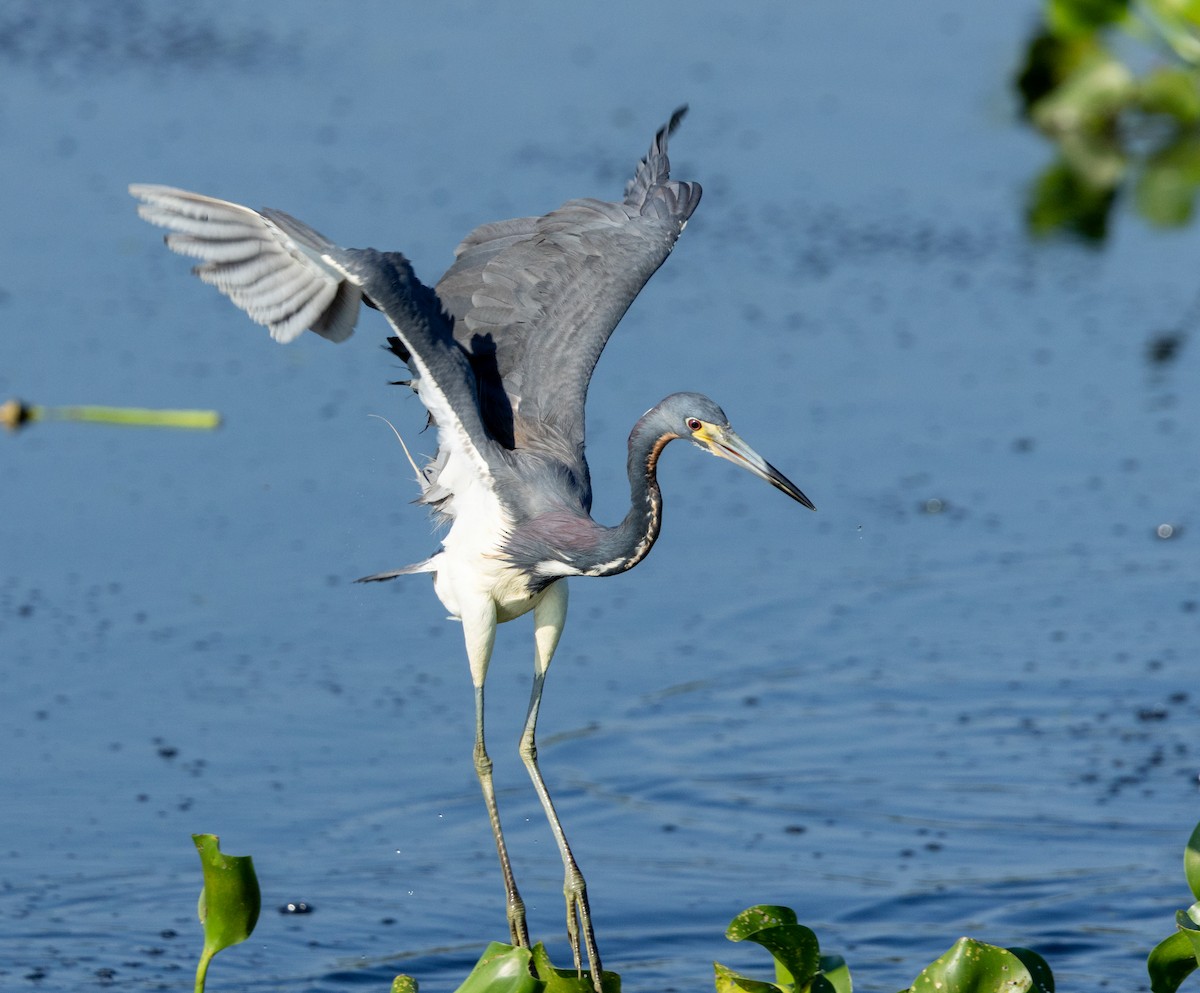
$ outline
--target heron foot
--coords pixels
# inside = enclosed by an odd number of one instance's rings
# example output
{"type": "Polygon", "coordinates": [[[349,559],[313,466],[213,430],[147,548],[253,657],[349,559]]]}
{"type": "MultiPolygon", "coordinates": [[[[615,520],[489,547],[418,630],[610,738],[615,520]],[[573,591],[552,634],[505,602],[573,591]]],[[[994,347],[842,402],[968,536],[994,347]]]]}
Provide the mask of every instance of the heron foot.
{"type": "Polygon", "coordinates": [[[582,959],[585,954],[594,990],[598,993],[602,993],[602,966],[596,945],[585,883],[581,873],[577,869],[568,872],[564,886],[567,932],[577,974],[582,975],[582,959]]]}
{"type": "Polygon", "coordinates": [[[526,921],[525,908],[523,901],[519,894],[514,891],[509,896],[507,903],[507,917],[512,944],[516,947],[530,948],[530,940],[526,921]]]}

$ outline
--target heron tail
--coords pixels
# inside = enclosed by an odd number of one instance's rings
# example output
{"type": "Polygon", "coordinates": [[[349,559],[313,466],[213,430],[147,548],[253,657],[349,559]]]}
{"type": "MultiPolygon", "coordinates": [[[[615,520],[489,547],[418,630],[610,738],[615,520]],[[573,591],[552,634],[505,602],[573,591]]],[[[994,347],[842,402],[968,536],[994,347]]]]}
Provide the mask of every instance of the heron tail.
{"type": "Polygon", "coordinates": [[[405,575],[436,572],[435,556],[420,562],[397,569],[370,575],[354,580],[359,583],[387,581],[405,575]]]}

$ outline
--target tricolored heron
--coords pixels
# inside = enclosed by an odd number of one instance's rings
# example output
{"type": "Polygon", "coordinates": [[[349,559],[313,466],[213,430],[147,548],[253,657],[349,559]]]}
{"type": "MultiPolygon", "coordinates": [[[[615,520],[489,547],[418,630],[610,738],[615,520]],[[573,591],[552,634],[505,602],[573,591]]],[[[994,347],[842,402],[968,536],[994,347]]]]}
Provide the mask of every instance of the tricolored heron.
{"type": "Polygon", "coordinates": [[[417,473],[423,501],[450,526],[439,551],[423,562],[364,578],[366,582],[428,571],[442,604],[462,623],[475,696],[475,762],[503,872],[512,943],[529,945],[525,915],[501,829],[484,735],[484,686],[498,624],[534,611],[534,681],[519,747],[564,862],[567,928],[577,970],[581,970],[581,937],[594,987],[600,991],[601,971],[585,885],[537,763],[535,732],[545,677],[563,629],[567,608],[566,576],[615,576],[643,560],[660,533],[662,504],[655,468],[667,443],[682,438],[759,476],[811,510],[809,498],[736,435],[718,404],[698,393],[673,393],[636,422],[628,440],[629,512],[617,526],[605,527],[591,518],[592,491],[584,451],[585,399],[594,366],[611,333],[647,280],[665,260],[702,196],[699,184],[670,180],[667,143],[687,108],[680,108],[657,134],[619,203],[577,198],[548,214],[482,225],[469,234],[456,251],[456,261],[432,290],[420,282],[401,253],[341,248],[301,222],[275,209],[261,211],[165,186],[132,185],[142,219],[169,229],[168,248],[201,261],[194,271],[285,343],[309,329],[337,343],[351,336],[362,302],[382,312],[394,332],[388,345],[412,372],[409,382],[437,427],[437,454],[417,473]]]}

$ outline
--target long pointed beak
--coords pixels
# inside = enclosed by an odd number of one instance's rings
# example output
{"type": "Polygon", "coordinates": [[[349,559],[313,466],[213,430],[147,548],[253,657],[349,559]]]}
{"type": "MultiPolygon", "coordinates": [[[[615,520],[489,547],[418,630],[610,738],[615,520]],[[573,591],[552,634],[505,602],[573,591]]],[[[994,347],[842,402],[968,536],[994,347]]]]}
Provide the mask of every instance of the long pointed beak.
{"type": "Polygon", "coordinates": [[[810,510],[816,510],[815,505],[801,490],[777,469],[764,459],[730,428],[705,423],[705,435],[699,439],[706,450],[747,470],[768,482],[810,510]]]}

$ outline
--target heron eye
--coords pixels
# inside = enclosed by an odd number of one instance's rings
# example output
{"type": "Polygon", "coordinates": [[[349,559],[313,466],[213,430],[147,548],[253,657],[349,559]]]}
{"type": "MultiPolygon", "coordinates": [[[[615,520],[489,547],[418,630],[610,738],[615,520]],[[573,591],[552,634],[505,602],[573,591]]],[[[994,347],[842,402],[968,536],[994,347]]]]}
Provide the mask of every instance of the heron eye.
{"type": "Polygon", "coordinates": [[[694,432],[700,430],[702,423],[700,420],[694,417],[690,417],[686,419],[686,424],[689,429],[694,432]]]}

